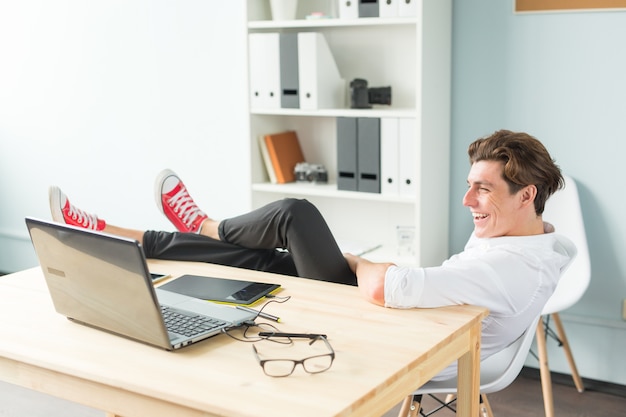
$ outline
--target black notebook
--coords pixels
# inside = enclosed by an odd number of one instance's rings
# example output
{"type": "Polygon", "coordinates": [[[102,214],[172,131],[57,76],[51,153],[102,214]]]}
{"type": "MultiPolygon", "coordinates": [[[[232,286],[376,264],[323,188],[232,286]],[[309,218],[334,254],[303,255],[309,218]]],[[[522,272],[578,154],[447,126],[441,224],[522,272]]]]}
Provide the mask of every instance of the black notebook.
{"type": "Polygon", "coordinates": [[[184,275],[159,287],[160,289],[178,293],[210,301],[240,305],[250,305],[255,303],[264,297],[278,290],[281,286],[276,284],[247,281],[194,275],[184,275]]]}

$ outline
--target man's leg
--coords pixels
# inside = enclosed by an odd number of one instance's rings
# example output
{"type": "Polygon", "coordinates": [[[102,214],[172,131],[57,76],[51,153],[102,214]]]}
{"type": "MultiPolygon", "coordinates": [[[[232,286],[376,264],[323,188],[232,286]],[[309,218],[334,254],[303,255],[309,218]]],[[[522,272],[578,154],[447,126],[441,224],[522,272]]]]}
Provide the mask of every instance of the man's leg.
{"type": "Polygon", "coordinates": [[[265,249],[280,248],[288,250],[294,261],[299,276],[321,280],[356,285],[356,277],[349,267],[334,238],[324,218],[315,206],[306,200],[294,199],[279,200],[240,216],[219,221],[218,231],[220,240],[240,246],[265,249]]]}
{"type": "Polygon", "coordinates": [[[243,215],[221,221],[212,219],[197,206],[181,179],[172,170],[164,170],[157,177],[155,183],[155,193],[157,206],[179,231],[195,233],[250,249],[264,249],[269,250],[279,248],[288,250],[293,259],[299,276],[321,280],[356,285],[356,276],[350,269],[324,219],[315,206],[306,200],[288,199],[277,201],[243,215]]]}
{"type": "Polygon", "coordinates": [[[252,249],[217,240],[201,235],[189,233],[154,231],[146,231],[143,236],[143,247],[147,258],[204,262],[295,276],[298,276],[297,270],[290,254],[278,251],[274,248],[270,249],[252,249]]]}

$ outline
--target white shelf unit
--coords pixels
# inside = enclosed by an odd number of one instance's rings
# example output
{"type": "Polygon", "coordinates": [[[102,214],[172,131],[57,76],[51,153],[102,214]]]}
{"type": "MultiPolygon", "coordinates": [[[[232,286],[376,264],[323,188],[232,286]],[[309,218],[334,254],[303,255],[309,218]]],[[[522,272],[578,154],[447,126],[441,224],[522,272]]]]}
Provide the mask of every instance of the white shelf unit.
{"type": "Polygon", "coordinates": [[[372,260],[424,266],[438,265],[448,257],[450,92],[451,0],[421,0],[415,17],[305,20],[305,16],[312,11],[322,11],[331,16],[337,16],[333,0],[300,0],[295,21],[272,21],[268,0],[248,0],[248,33],[265,32],[319,32],[324,34],[342,77],[346,81],[346,98],[349,93],[349,82],[356,78],[365,78],[371,87],[392,86],[392,106],[375,106],[371,109],[350,109],[348,97],[345,108],[311,110],[249,108],[252,206],[257,207],[279,198],[288,197],[306,198],[318,206],[338,240],[382,244],[381,248],[366,255],[372,260]],[[417,190],[415,195],[391,195],[337,190],[336,121],[337,117],[414,118],[416,125],[415,150],[417,190]],[[259,135],[289,130],[296,130],[307,162],[324,164],[328,172],[329,184],[290,183],[286,184],[270,184],[258,144],[259,135]],[[398,256],[396,226],[411,226],[415,227],[414,257],[398,256]]]}

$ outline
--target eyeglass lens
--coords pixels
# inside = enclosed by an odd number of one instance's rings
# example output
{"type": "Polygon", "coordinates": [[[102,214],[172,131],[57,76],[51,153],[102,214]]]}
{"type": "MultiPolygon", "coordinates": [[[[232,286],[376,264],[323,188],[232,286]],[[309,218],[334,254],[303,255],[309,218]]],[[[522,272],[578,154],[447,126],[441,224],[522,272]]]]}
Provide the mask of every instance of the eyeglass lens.
{"type": "Polygon", "coordinates": [[[311,373],[317,373],[325,371],[329,369],[332,363],[332,359],[331,355],[320,355],[304,359],[303,361],[285,360],[266,360],[263,365],[264,372],[269,376],[287,376],[291,374],[297,364],[302,364],[306,372],[311,373]]]}

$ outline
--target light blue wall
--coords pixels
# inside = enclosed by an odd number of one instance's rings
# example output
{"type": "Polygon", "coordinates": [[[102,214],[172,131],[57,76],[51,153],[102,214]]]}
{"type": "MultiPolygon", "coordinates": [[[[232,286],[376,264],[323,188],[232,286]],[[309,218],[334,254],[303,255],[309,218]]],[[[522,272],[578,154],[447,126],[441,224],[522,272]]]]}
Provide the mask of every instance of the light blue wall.
{"type": "MultiPolygon", "coordinates": [[[[544,143],[563,170],[573,176],[579,184],[592,265],[592,281],[583,299],[564,314],[565,327],[581,372],[585,376],[626,384],[626,367],[622,352],[626,346],[626,327],[621,319],[621,302],[626,296],[626,218],[623,214],[626,203],[624,189],[623,159],[626,151],[626,56],[624,45],[626,38],[626,11],[520,14],[513,13],[513,0],[458,0],[454,2],[451,202],[451,251],[460,251],[473,227],[468,212],[460,203],[466,188],[465,178],[468,166],[465,149],[474,139],[502,128],[525,131],[535,136],[544,143]]],[[[568,372],[562,353],[557,349],[549,354],[553,369],[568,372]]]]}

